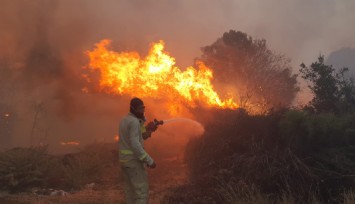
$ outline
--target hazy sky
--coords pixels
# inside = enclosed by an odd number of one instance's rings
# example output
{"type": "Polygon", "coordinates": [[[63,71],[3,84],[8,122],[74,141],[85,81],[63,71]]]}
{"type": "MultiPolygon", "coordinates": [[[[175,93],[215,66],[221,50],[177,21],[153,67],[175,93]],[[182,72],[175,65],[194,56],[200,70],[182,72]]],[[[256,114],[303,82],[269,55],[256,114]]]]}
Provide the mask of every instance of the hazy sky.
{"type": "Polygon", "coordinates": [[[0,21],[4,25],[1,32],[26,31],[15,34],[19,38],[23,38],[23,34],[30,37],[40,18],[48,18],[39,23],[48,24],[48,34],[52,43],[59,40],[62,49],[72,49],[82,45],[82,41],[88,44],[92,44],[102,38],[110,38],[114,40],[124,49],[137,49],[146,50],[150,42],[161,39],[166,41],[167,49],[176,57],[178,62],[185,66],[189,65],[193,58],[200,56],[200,47],[211,44],[225,32],[231,29],[242,31],[254,37],[266,39],[272,49],[289,57],[298,65],[301,61],[309,62],[316,58],[321,52],[326,55],[343,47],[355,47],[354,31],[355,13],[355,0],[244,0],[152,0],[97,0],[51,1],[1,0],[0,5],[3,4],[0,15],[4,17],[0,21]]]}
{"type": "Polygon", "coordinates": [[[113,32],[109,32],[108,37],[123,36],[133,40],[138,39],[148,42],[153,40],[162,39],[166,41],[169,51],[175,54],[177,58],[187,64],[186,60],[190,60],[199,55],[199,47],[211,44],[225,32],[231,29],[243,31],[254,37],[265,38],[276,52],[283,53],[294,61],[297,65],[302,61],[309,62],[316,58],[321,52],[327,55],[333,51],[345,47],[355,47],[354,29],[355,13],[355,1],[349,0],[342,1],[328,0],[250,0],[246,1],[228,0],[184,0],[176,1],[152,0],[144,1],[130,0],[128,1],[99,1],[106,2],[99,5],[93,3],[89,9],[98,17],[97,21],[104,21],[113,26],[113,32]]]}

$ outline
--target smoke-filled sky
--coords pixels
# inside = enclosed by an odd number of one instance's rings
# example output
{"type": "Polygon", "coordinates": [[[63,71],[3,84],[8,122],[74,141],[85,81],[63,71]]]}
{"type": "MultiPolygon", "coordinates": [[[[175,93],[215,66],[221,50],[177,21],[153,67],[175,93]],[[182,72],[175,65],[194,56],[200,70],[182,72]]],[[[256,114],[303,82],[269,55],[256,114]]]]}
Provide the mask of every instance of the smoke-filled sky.
{"type": "MultiPolygon", "coordinates": [[[[355,47],[354,29],[355,13],[355,1],[349,0],[336,1],[332,0],[251,0],[245,1],[231,0],[101,0],[0,0],[0,58],[20,73],[0,84],[7,93],[2,95],[0,102],[15,104],[13,108],[21,120],[12,128],[15,135],[9,145],[28,144],[29,138],[23,139],[23,137],[54,137],[49,141],[71,140],[96,140],[98,134],[109,141],[115,133],[118,120],[126,111],[128,98],[120,98],[116,105],[117,98],[106,96],[88,96],[80,93],[83,83],[80,74],[88,59],[83,53],[87,50],[92,49],[94,44],[105,38],[113,39],[113,48],[119,50],[134,50],[143,54],[147,52],[151,42],[165,40],[166,50],[175,57],[179,66],[185,67],[191,65],[194,59],[201,55],[200,47],[210,45],[229,30],[243,31],[255,38],[263,38],[267,40],[269,47],[277,53],[282,54],[291,59],[296,73],[301,62],[309,64],[321,54],[326,56],[345,47],[350,49],[355,47]],[[41,120],[50,123],[41,129],[39,122],[35,124],[36,112],[40,112],[41,120]],[[16,90],[16,94],[8,94],[12,90],[16,90]],[[5,95],[12,99],[5,99],[5,95]],[[41,133],[36,136],[36,131],[41,133]]],[[[151,115],[158,116],[162,115],[155,110],[151,115]]]]}
{"type": "Polygon", "coordinates": [[[1,0],[1,46],[8,45],[3,41],[13,41],[15,37],[21,42],[17,42],[17,46],[28,46],[30,40],[36,37],[35,31],[42,23],[47,33],[49,40],[61,49],[67,50],[80,49],[84,45],[88,46],[103,38],[111,38],[124,49],[140,49],[145,50],[150,42],[162,39],[166,41],[168,51],[176,57],[178,62],[184,65],[189,65],[194,58],[200,55],[200,47],[211,44],[225,32],[231,29],[243,31],[254,37],[265,38],[274,50],[291,58],[297,66],[301,61],[310,62],[321,53],[328,55],[332,52],[343,47],[355,47],[354,33],[355,7],[355,2],[350,0],[339,1],[329,0],[270,0],[266,1],[258,0],[241,1],[235,0],[182,0],[178,1],[170,0],[102,0],[51,1],[1,0]]]}

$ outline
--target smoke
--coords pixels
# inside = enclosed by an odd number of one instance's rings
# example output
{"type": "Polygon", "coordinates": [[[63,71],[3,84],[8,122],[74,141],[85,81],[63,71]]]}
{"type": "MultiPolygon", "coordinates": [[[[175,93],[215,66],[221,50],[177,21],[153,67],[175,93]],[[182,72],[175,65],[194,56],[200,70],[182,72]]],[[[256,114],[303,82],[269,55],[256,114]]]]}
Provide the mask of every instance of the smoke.
{"type": "MultiPolygon", "coordinates": [[[[75,140],[85,143],[96,141],[111,141],[117,133],[118,121],[127,113],[130,96],[110,96],[98,93],[85,93],[81,90],[87,85],[81,76],[88,59],[83,52],[92,48],[94,44],[105,38],[112,39],[115,50],[135,50],[145,55],[150,43],[162,39],[166,42],[166,50],[177,59],[177,66],[184,67],[191,65],[194,58],[201,54],[199,48],[210,44],[227,31],[231,29],[240,30],[253,36],[267,39],[269,45],[276,50],[292,58],[295,65],[312,61],[321,51],[327,53],[345,46],[355,47],[352,34],[354,29],[351,25],[354,18],[355,3],[350,1],[342,2],[314,0],[310,1],[244,1],[219,1],[209,0],[205,1],[125,0],[106,0],[102,1],[90,0],[64,1],[54,0],[50,1],[42,0],[23,1],[17,0],[1,0],[0,5],[0,58],[1,62],[0,79],[1,90],[0,94],[1,113],[10,112],[13,117],[5,129],[12,131],[0,131],[2,139],[11,134],[11,141],[2,148],[9,148],[13,146],[45,143],[57,151],[64,151],[66,147],[55,146],[61,141],[75,140]]],[[[152,146],[160,144],[167,147],[173,143],[184,144],[186,139],[201,134],[198,128],[184,124],[177,125],[173,128],[166,126],[161,128],[156,140],[151,139],[152,146]],[[173,136],[164,137],[169,134],[173,136]]],[[[165,112],[164,103],[147,100],[147,118],[167,119],[172,116],[165,112]]],[[[179,110],[180,116],[194,119],[194,115],[188,110],[179,110]]]]}
{"type": "Polygon", "coordinates": [[[347,77],[355,77],[355,48],[342,48],[333,52],[327,57],[326,64],[331,65],[336,69],[338,70],[345,67],[349,69],[349,70],[346,74],[347,77]]]}

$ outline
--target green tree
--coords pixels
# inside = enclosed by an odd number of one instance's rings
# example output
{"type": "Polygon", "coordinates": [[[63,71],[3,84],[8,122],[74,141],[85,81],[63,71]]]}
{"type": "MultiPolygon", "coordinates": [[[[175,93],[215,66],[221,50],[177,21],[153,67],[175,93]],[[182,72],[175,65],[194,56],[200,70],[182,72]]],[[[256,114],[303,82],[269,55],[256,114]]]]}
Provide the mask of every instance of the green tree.
{"type": "Polygon", "coordinates": [[[302,78],[310,82],[309,87],[313,94],[313,98],[309,104],[311,108],[318,112],[345,112],[354,111],[355,105],[355,92],[354,79],[344,77],[344,75],[348,70],[348,68],[344,68],[336,72],[332,65],[328,65],[324,64],[324,56],[319,56],[317,61],[313,63],[308,67],[303,63],[300,65],[301,67],[300,71],[302,75],[302,78]]]}
{"type": "Polygon", "coordinates": [[[211,45],[202,48],[203,53],[201,59],[208,66],[213,68],[214,74],[215,85],[218,89],[226,92],[231,91],[239,97],[241,105],[249,110],[264,111],[277,106],[289,106],[292,102],[299,88],[297,85],[297,76],[292,74],[290,62],[285,56],[275,53],[268,47],[265,39],[254,39],[245,33],[238,31],[231,30],[223,34],[224,35],[211,45]]]}

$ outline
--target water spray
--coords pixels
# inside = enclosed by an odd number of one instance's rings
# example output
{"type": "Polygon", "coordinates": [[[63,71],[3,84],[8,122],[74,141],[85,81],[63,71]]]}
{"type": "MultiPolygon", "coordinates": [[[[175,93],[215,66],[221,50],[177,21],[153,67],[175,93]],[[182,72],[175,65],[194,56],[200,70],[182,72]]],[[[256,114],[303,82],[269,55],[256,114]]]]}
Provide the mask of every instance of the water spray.
{"type": "Polygon", "coordinates": [[[171,118],[173,119],[169,119],[163,120],[164,123],[177,122],[179,121],[184,122],[188,122],[193,123],[200,126],[202,125],[196,121],[192,120],[193,119],[183,118],[171,118]]]}
{"type": "Polygon", "coordinates": [[[155,119],[149,124],[148,124],[147,128],[148,130],[148,126],[152,125],[151,129],[154,131],[156,130],[159,125],[161,125],[173,122],[187,122],[194,125],[197,128],[193,128],[199,132],[198,135],[202,135],[204,131],[204,129],[203,125],[196,121],[191,119],[185,118],[170,118],[172,119],[159,120],[155,119]]]}

